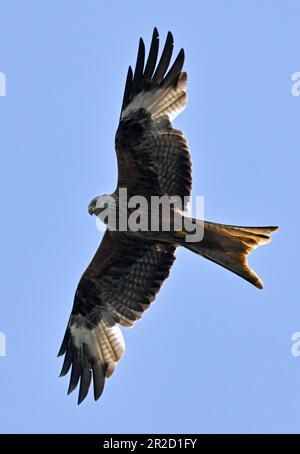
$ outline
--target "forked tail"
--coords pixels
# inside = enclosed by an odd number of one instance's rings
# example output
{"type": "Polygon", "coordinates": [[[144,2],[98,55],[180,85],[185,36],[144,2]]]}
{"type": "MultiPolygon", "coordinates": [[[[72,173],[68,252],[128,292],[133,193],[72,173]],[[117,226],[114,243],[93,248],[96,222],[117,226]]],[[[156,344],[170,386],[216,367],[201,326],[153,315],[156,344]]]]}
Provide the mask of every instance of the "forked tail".
{"type": "Polygon", "coordinates": [[[203,239],[199,242],[186,242],[180,243],[185,247],[194,252],[228,269],[251,283],[262,290],[263,282],[259,277],[249,266],[247,260],[247,256],[252,250],[261,245],[266,244],[272,239],[268,236],[279,228],[277,227],[246,227],[226,225],[209,222],[204,222],[204,234],[203,239]]]}

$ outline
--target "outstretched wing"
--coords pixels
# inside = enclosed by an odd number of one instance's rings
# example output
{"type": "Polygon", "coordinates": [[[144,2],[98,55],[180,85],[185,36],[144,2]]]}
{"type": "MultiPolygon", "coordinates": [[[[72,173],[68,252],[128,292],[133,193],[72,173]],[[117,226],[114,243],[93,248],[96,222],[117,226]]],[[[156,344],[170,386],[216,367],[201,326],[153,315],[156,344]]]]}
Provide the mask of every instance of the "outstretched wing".
{"type": "Polygon", "coordinates": [[[107,230],[95,256],[80,280],[75,296],[73,309],[59,354],[65,356],[61,376],[66,375],[72,365],[69,389],[68,393],[72,392],[77,386],[80,380],[78,404],[86,397],[93,375],[94,395],[96,401],[103,392],[105,378],[111,376],[116,364],[124,353],[125,346],[122,334],[118,324],[127,327],[131,326],[138,320],[153,301],[162,284],[169,274],[170,269],[174,261],[175,246],[162,243],[146,242],[130,238],[119,232],[111,232],[107,230]]]}
{"type": "Polygon", "coordinates": [[[120,121],[116,136],[116,148],[118,163],[118,187],[126,187],[129,195],[141,195],[146,196],[166,194],[172,196],[189,197],[191,190],[191,164],[188,146],[182,132],[173,128],[171,122],[185,107],[187,100],[185,89],[187,76],[182,70],[184,59],[184,52],[182,48],[168,72],[173,50],[173,37],[169,31],[159,62],[157,62],[159,39],[156,27],[153,33],[148,59],[145,65],[145,47],[142,38],[140,40],[135,72],[129,67],[125,88],[120,121]]]}

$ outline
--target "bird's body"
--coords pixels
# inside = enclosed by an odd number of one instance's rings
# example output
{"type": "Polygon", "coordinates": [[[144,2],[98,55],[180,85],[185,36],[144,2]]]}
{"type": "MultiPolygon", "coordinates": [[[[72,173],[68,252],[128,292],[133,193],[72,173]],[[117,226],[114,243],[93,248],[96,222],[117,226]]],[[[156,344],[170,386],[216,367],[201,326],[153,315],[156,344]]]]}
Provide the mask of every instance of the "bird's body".
{"type": "Polygon", "coordinates": [[[161,57],[158,62],[158,33],[155,28],[146,64],[144,42],[140,40],[137,61],[134,73],[129,68],[126,82],[121,114],[115,142],[118,164],[118,183],[115,193],[93,199],[89,206],[89,212],[100,217],[107,226],[102,242],[89,266],[81,278],[76,291],[71,315],[59,354],[65,356],[61,375],[65,375],[72,365],[69,392],[73,391],[80,380],[79,403],[86,397],[92,378],[94,383],[94,396],[97,400],[103,391],[105,379],[113,373],[116,364],[124,353],[124,340],[119,326],[130,327],[139,319],[154,299],[162,284],[168,276],[175,258],[175,251],[178,246],[182,246],[232,271],[262,289],[262,281],[248,265],[246,256],[254,248],[269,241],[269,234],[275,231],[277,227],[241,227],[224,225],[187,218],[185,211],[191,192],[191,161],[187,143],[182,132],[173,128],[171,121],[184,109],[187,101],[186,90],[187,74],[182,72],[184,53],[182,49],[169,70],[173,47],[173,38],[169,31],[161,57]],[[166,223],[166,213],[162,210],[153,210],[151,203],[162,198],[176,203],[169,206],[170,220],[166,223]],[[189,239],[193,228],[201,233],[199,238],[189,239]],[[139,198],[139,216],[131,203],[139,198]],[[126,191],[126,204],[122,202],[123,191],[126,191]]]}

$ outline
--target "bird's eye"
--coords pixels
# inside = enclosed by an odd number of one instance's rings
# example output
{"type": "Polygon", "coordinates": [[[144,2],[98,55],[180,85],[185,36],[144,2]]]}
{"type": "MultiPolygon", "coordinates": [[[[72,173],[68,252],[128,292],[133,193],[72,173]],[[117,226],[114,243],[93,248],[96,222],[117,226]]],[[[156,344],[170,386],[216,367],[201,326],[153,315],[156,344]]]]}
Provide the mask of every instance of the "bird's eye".
{"type": "Polygon", "coordinates": [[[108,202],[104,203],[104,209],[107,209],[108,207],[108,203],[106,203],[108,202]]]}

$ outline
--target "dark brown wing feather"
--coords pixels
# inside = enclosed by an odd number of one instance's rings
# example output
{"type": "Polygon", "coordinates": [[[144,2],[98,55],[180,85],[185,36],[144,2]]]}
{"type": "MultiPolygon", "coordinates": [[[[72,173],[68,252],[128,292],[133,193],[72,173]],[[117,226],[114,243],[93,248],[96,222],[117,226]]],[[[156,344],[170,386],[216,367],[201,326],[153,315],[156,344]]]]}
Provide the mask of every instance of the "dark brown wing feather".
{"type": "Polygon", "coordinates": [[[122,334],[117,325],[132,326],[134,322],[140,319],[143,313],[154,299],[162,284],[169,274],[170,269],[174,261],[175,246],[162,243],[146,242],[128,238],[123,233],[107,231],[95,256],[80,280],[75,296],[74,304],[67,330],[60,350],[59,355],[65,355],[61,375],[65,375],[72,366],[70,381],[69,392],[73,392],[80,380],[80,385],[78,403],[86,397],[93,375],[94,389],[94,396],[97,400],[103,391],[105,378],[112,374],[115,364],[122,356],[124,349],[122,334]]]}
{"type": "Polygon", "coordinates": [[[159,36],[156,26],[153,32],[148,58],[144,69],[145,53],[145,46],[142,38],[140,38],[136,65],[133,76],[131,67],[129,67],[125,87],[122,105],[122,109],[121,114],[135,97],[141,92],[156,89],[163,87],[166,89],[171,85],[176,85],[182,69],[184,61],[184,51],[181,49],[172,67],[169,72],[167,78],[165,75],[170,63],[173,51],[174,42],[173,37],[171,32],[168,32],[166,41],[159,61],[157,65],[157,60],[159,45],[159,36]]]}
{"type": "Polygon", "coordinates": [[[157,62],[159,39],[156,27],[153,33],[148,59],[145,65],[145,44],[140,40],[136,66],[133,76],[131,68],[129,69],[125,87],[120,123],[116,135],[116,149],[118,161],[118,187],[124,187],[128,189],[128,195],[163,195],[189,197],[191,190],[191,164],[188,146],[182,132],[172,128],[171,120],[183,109],[186,103],[185,85],[186,81],[186,74],[181,72],[184,61],[184,52],[182,48],[169,71],[168,72],[173,50],[173,37],[169,31],[159,62],[157,62]]]}

